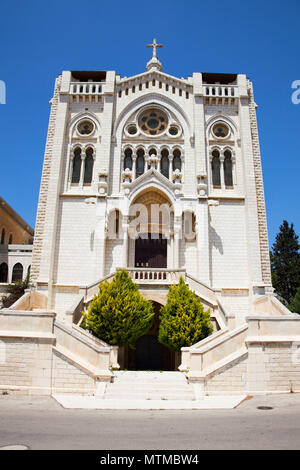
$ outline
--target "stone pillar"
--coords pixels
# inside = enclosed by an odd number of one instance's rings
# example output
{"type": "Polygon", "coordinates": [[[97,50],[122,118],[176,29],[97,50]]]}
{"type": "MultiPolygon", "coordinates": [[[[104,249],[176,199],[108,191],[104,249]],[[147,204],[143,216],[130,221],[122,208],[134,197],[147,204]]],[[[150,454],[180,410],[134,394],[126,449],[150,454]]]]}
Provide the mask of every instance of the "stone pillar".
{"type": "Polygon", "coordinates": [[[132,167],[132,180],[133,182],[136,178],[136,160],[137,156],[135,152],[133,152],[132,157],[133,166],[132,167]]]}
{"type": "Polygon", "coordinates": [[[224,160],[225,158],[222,152],[219,158],[220,158],[220,174],[221,184],[221,188],[224,192],[225,189],[225,185],[224,172],[224,160]]]}
{"type": "Polygon", "coordinates": [[[122,264],[122,268],[127,268],[128,266],[128,245],[129,247],[128,240],[128,229],[129,225],[128,216],[123,216],[123,222],[122,226],[123,232],[123,249],[122,264]]]}
{"type": "Polygon", "coordinates": [[[169,179],[172,183],[173,173],[173,165],[172,167],[173,161],[173,155],[169,155],[169,179]]]}
{"type": "Polygon", "coordinates": [[[182,232],[181,225],[181,217],[177,216],[176,215],[174,222],[174,252],[173,265],[174,269],[179,269],[179,257],[180,241],[182,232]]]}

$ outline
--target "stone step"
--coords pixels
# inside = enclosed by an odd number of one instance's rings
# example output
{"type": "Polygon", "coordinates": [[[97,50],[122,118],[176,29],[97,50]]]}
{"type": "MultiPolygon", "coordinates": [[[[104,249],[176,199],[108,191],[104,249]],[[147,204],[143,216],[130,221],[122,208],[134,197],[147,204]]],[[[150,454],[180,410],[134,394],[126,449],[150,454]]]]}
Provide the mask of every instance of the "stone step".
{"type": "Polygon", "coordinates": [[[146,383],[136,384],[133,387],[128,384],[112,383],[113,384],[109,384],[108,389],[117,390],[121,392],[123,391],[126,392],[130,392],[134,390],[137,391],[144,391],[153,390],[162,391],[166,391],[171,389],[175,391],[179,391],[183,392],[191,390],[191,386],[187,384],[182,384],[174,386],[173,383],[170,387],[170,384],[164,383],[166,384],[150,384],[146,383]]]}
{"type": "Polygon", "coordinates": [[[195,396],[194,393],[177,393],[171,392],[165,393],[155,392],[157,393],[152,392],[146,393],[139,393],[137,392],[125,394],[121,394],[117,392],[112,393],[112,392],[108,393],[108,392],[104,395],[104,399],[135,400],[143,399],[158,400],[195,400],[195,396]]]}
{"type": "Polygon", "coordinates": [[[184,373],[178,372],[166,372],[130,371],[119,371],[114,373],[114,383],[127,383],[131,384],[140,383],[170,383],[174,384],[175,383],[186,384],[187,382],[186,378],[184,373]]]}

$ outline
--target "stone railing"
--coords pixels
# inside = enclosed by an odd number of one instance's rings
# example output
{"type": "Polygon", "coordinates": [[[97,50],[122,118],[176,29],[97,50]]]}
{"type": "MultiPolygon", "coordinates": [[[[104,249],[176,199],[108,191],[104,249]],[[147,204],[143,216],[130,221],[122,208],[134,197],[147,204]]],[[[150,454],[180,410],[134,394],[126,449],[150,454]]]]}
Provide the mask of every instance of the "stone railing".
{"type": "Polygon", "coordinates": [[[184,280],[186,276],[186,271],[182,269],[144,268],[127,268],[127,270],[131,276],[133,281],[139,284],[170,284],[179,282],[180,277],[183,277],[184,280]]]}
{"type": "Polygon", "coordinates": [[[70,94],[73,95],[95,95],[102,94],[103,90],[103,88],[102,88],[104,84],[103,82],[72,82],[70,85],[70,94]]]}
{"type": "Polygon", "coordinates": [[[238,96],[238,88],[237,86],[229,85],[219,85],[215,84],[217,85],[203,85],[204,92],[204,96],[211,97],[217,97],[234,98],[238,96]]]}

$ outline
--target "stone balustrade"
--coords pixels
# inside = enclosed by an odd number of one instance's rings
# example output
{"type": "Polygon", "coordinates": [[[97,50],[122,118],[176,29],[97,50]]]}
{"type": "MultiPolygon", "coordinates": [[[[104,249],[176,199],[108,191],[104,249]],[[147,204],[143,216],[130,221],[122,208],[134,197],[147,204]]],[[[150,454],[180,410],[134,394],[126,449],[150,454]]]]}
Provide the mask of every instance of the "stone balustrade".
{"type": "Polygon", "coordinates": [[[127,270],[131,276],[133,281],[139,284],[170,284],[179,282],[180,277],[186,278],[186,271],[181,269],[176,270],[172,269],[140,268],[127,268],[127,270]]]}
{"type": "Polygon", "coordinates": [[[81,82],[72,82],[70,85],[70,94],[73,95],[95,95],[102,94],[103,90],[103,86],[105,84],[102,82],[85,82],[87,83],[81,82]]]}

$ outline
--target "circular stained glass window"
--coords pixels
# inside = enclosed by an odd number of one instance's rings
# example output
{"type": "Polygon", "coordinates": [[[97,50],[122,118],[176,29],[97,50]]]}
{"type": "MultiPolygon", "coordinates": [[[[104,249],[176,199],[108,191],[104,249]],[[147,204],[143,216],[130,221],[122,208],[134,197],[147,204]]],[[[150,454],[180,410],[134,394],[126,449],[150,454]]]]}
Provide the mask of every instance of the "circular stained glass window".
{"type": "Polygon", "coordinates": [[[94,126],[92,122],[90,121],[85,120],[85,121],[80,122],[77,129],[78,129],[78,132],[82,135],[88,135],[92,133],[94,129],[94,126]]]}
{"type": "Polygon", "coordinates": [[[216,137],[220,138],[224,138],[228,136],[229,132],[229,130],[227,126],[225,124],[221,123],[218,123],[213,126],[213,133],[216,137]]]}
{"type": "Polygon", "coordinates": [[[139,125],[142,131],[147,134],[155,136],[163,133],[166,129],[168,121],[166,114],[159,110],[155,109],[151,109],[143,112],[139,119],[139,125]]]}

